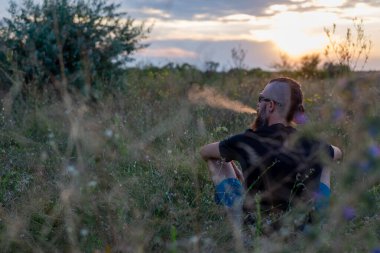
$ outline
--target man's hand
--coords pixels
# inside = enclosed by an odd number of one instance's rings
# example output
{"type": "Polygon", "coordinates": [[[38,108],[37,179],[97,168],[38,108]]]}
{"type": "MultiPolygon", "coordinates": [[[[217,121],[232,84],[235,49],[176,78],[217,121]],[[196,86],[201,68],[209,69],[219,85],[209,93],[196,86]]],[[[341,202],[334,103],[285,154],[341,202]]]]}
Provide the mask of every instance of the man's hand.
{"type": "Polygon", "coordinates": [[[221,159],[221,157],[219,149],[219,142],[215,142],[215,143],[208,144],[202,147],[200,151],[200,154],[202,158],[206,161],[210,159],[221,159]]]}
{"type": "Polygon", "coordinates": [[[235,161],[232,161],[230,162],[232,166],[237,179],[243,184],[244,182],[244,177],[242,172],[237,166],[234,162],[235,161]]]}
{"type": "Polygon", "coordinates": [[[336,160],[341,160],[343,155],[342,156],[342,151],[338,147],[331,145],[334,151],[334,155],[333,159],[336,160]]]}

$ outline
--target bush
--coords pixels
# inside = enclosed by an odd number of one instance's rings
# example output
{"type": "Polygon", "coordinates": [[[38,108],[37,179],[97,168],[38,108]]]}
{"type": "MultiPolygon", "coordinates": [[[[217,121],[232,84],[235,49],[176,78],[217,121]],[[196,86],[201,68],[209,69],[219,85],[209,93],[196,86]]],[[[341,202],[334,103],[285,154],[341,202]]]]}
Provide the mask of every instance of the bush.
{"type": "Polygon", "coordinates": [[[355,71],[360,63],[362,71],[367,62],[369,57],[370,52],[372,48],[372,41],[366,36],[363,25],[363,19],[353,18],[353,28],[347,28],[346,33],[344,39],[339,39],[336,30],[336,24],[333,24],[332,28],[323,28],[329,40],[329,44],[326,46],[324,54],[328,60],[327,62],[327,66],[333,66],[336,70],[345,72],[346,70],[355,71]],[[340,65],[341,69],[338,69],[340,65]]]}
{"type": "Polygon", "coordinates": [[[109,4],[104,0],[58,0],[54,1],[44,0],[41,5],[31,0],[25,0],[22,6],[18,6],[14,1],[10,2],[9,12],[11,17],[3,19],[0,25],[0,41],[2,46],[0,50],[0,65],[2,74],[0,78],[5,79],[17,73],[24,80],[26,85],[42,87],[56,85],[58,81],[67,81],[68,87],[75,87],[89,92],[97,79],[107,81],[115,71],[119,70],[122,65],[133,59],[129,56],[136,50],[146,46],[140,43],[151,29],[145,29],[143,25],[134,25],[134,20],[129,17],[125,18],[126,13],[116,12],[119,5],[109,4]]]}
{"type": "Polygon", "coordinates": [[[300,63],[301,65],[299,70],[304,77],[306,78],[310,78],[317,77],[319,74],[318,66],[320,62],[320,58],[319,54],[309,54],[311,55],[307,55],[303,56],[300,60],[300,63]]]}

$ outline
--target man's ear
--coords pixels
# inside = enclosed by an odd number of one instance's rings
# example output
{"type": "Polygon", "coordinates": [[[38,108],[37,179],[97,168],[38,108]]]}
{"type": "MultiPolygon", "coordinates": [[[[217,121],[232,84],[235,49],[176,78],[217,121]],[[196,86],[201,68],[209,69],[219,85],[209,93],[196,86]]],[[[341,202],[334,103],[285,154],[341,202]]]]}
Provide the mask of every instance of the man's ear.
{"type": "Polygon", "coordinates": [[[275,102],[273,101],[269,101],[269,108],[268,108],[270,113],[273,113],[275,108],[275,102]]]}

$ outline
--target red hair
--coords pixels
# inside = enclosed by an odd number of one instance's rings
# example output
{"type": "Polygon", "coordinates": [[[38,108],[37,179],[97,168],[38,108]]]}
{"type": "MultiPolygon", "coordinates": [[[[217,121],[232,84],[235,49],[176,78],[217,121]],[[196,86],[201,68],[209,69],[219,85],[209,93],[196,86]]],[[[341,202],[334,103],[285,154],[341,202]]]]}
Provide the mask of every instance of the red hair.
{"type": "Polygon", "coordinates": [[[285,118],[287,122],[292,122],[296,113],[302,113],[304,112],[303,99],[303,94],[301,89],[301,85],[296,81],[290,78],[286,77],[279,77],[281,78],[276,78],[269,81],[269,83],[275,82],[279,82],[288,84],[290,89],[290,103],[289,110],[285,118]]]}

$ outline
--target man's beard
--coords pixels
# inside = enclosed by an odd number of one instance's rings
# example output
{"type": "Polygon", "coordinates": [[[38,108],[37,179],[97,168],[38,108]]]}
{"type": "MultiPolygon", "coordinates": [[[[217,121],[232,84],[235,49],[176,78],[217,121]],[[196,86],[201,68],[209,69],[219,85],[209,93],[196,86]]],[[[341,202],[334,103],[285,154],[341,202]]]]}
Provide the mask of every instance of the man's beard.
{"type": "Polygon", "coordinates": [[[265,109],[266,111],[266,106],[265,106],[261,109],[263,110],[257,110],[257,115],[255,120],[252,126],[253,130],[256,130],[262,127],[267,126],[268,126],[269,122],[268,123],[268,118],[266,116],[265,109]]]}

